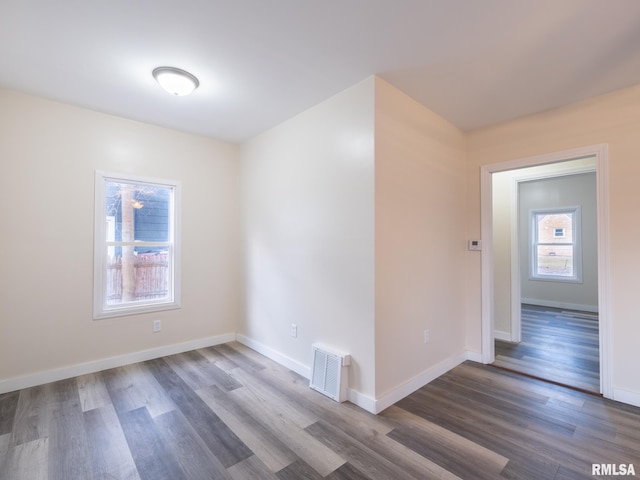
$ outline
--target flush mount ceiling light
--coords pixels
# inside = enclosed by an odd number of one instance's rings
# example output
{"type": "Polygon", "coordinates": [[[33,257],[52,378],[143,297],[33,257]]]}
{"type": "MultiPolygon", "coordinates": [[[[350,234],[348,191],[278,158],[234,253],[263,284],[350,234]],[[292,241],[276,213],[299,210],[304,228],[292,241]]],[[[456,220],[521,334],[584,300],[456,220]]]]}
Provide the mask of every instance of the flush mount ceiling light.
{"type": "Polygon", "coordinates": [[[153,70],[153,75],[156,80],[162,87],[165,90],[172,95],[181,96],[187,95],[193,92],[199,85],[198,79],[190,73],[175,67],[158,67],[153,70]]]}

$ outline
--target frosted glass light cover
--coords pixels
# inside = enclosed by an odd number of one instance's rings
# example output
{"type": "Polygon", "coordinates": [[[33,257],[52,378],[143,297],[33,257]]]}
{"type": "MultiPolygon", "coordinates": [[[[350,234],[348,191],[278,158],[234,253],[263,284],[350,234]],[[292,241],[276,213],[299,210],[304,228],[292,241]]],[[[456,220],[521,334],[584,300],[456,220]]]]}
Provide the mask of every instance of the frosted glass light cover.
{"type": "Polygon", "coordinates": [[[199,85],[198,79],[190,73],[180,69],[172,67],[158,67],[153,72],[154,77],[164,90],[173,95],[182,96],[192,93],[199,85]]]}

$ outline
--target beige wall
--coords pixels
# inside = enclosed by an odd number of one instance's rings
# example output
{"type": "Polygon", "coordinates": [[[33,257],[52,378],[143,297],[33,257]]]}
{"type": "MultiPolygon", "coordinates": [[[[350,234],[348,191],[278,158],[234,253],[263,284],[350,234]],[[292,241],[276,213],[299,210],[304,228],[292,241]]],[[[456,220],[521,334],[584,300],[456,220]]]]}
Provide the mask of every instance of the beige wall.
{"type": "Polygon", "coordinates": [[[290,360],[309,367],[312,342],[321,342],[353,355],[351,389],[374,400],[380,398],[442,362],[465,353],[463,285],[464,281],[465,229],[465,147],[464,134],[381,79],[372,77],[248,142],[242,148],[242,174],[244,185],[247,293],[247,322],[240,327],[240,333],[290,360]],[[290,323],[298,324],[298,338],[290,338],[290,323]],[[428,328],[432,340],[427,346],[423,342],[423,331],[428,328]],[[374,158],[374,117],[375,121],[375,163],[374,158]]]}
{"type": "Polygon", "coordinates": [[[379,78],[371,78],[244,144],[241,155],[235,146],[0,89],[0,229],[0,380],[237,331],[307,368],[313,342],[323,342],[354,355],[352,389],[376,399],[439,363],[466,350],[476,354],[481,350],[481,254],[466,251],[466,239],[480,238],[480,166],[599,143],[608,143],[610,160],[611,286],[613,341],[613,384],[616,389],[640,396],[640,378],[634,368],[640,361],[640,323],[636,319],[637,275],[640,253],[635,247],[640,230],[638,179],[640,175],[640,86],[465,135],[379,78]],[[92,320],[93,182],[95,169],[181,180],[183,185],[182,310],[96,321],[92,320]],[[151,321],[163,319],[162,333],[151,334],[151,321]],[[290,337],[290,323],[298,324],[298,339],[290,337]],[[423,329],[430,329],[431,343],[423,345],[423,329]]]}
{"type": "Polygon", "coordinates": [[[226,143],[152,126],[0,89],[0,230],[0,380],[79,364],[197,339],[234,332],[240,311],[238,192],[238,147],[226,143]],[[183,186],[182,225],[182,308],[178,310],[94,321],[92,315],[94,200],[94,173],[96,169],[108,171],[180,180],[183,186]],[[162,319],[162,332],[152,334],[152,319],[162,319]]]}
{"type": "MultiPolygon", "coordinates": [[[[528,117],[491,128],[476,131],[468,134],[468,174],[469,202],[468,229],[471,235],[480,235],[480,166],[499,162],[602,143],[609,144],[610,238],[611,278],[611,304],[613,389],[640,396],[640,378],[637,374],[637,366],[640,362],[640,351],[637,347],[637,340],[640,336],[640,324],[637,320],[637,271],[640,264],[640,251],[635,247],[640,234],[640,217],[636,212],[640,197],[637,181],[640,176],[640,163],[638,159],[640,148],[640,86],[636,86],[559,109],[528,117]]],[[[481,343],[480,264],[470,260],[467,264],[467,275],[474,282],[468,294],[467,342],[470,350],[479,351],[481,343]]]]}
{"type": "Polygon", "coordinates": [[[466,205],[465,178],[466,156],[464,135],[456,128],[381,79],[376,79],[376,194],[375,198],[376,270],[376,391],[378,398],[443,361],[465,352],[464,300],[464,259],[466,255],[465,209],[466,205]],[[425,345],[423,339],[424,329],[430,331],[430,342],[425,345]]]}
{"type": "Polygon", "coordinates": [[[374,195],[373,129],[374,125],[374,79],[370,78],[358,84],[247,142],[242,149],[242,164],[246,276],[246,316],[238,331],[261,349],[275,352],[281,359],[303,371],[311,366],[312,343],[319,342],[352,355],[351,388],[368,398],[374,395],[374,195]],[[298,326],[298,337],[293,339],[290,333],[291,323],[298,326]]]}

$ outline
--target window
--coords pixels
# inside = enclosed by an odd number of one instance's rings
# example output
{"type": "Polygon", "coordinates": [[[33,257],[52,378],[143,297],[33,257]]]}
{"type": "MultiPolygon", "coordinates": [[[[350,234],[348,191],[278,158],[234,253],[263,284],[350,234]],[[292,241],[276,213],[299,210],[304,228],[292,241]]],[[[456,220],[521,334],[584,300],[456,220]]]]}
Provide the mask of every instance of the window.
{"type": "Polygon", "coordinates": [[[581,283],[581,277],[580,210],[579,206],[561,209],[543,210],[534,210],[530,212],[531,224],[531,245],[530,268],[530,279],[574,282],[581,283]]]}
{"type": "Polygon", "coordinates": [[[179,182],[96,172],[95,197],[94,278],[94,315],[95,319],[176,308],[180,307],[179,282],[179,260],[177,217],[180,188],[179,182]]]}

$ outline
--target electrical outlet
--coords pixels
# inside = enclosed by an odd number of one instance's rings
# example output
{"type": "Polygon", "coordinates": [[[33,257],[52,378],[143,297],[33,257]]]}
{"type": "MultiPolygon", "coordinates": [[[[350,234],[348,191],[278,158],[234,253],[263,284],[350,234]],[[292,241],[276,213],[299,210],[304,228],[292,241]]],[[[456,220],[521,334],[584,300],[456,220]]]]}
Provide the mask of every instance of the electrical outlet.
{"type": "Polygon", "coordinates": [[[295,324],[291,324],[291,337],[296,338],[297,338],[297,325],[295,324]]]}
{"type": "Polygon", "coordinates": [[[424,344],[428,344],[430,340],[430,333],[428,329],[425,329],[423,334],[423,338],[424,344]]]}
{"type": "Polygon", "coordinates": [[[161,320],[158,319],[153,321],[153,332],[156,333],[160,332],[161,330],[161,320]]]}

